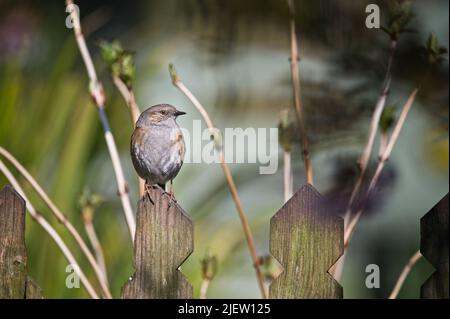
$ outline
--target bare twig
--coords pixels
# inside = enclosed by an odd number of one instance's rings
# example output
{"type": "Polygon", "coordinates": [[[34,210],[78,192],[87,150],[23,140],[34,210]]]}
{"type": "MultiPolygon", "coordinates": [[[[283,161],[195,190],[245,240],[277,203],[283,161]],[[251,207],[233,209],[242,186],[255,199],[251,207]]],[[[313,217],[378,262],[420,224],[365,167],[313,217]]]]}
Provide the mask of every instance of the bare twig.
{"type": "Polygon", "coordinates": [[[418,250],[409,260],[407,264],[406,264],[397,280],[395,285],[390,295],[389,294],[389,299],[396,299],[401,288],[404,282],[412,269],[417,262],[422,256],[420,252],[420,250],[418,250]]]}
{"type": "Polygon", "coordinates": [[[128,188],[124,176],[123,170],[115,141],[109,126],[109,123],[104,109],[105,99],[103,88],[97,77],[94,65],[86,44],[81,28],[79,17],[72,0],[66,0],[66,4],[70,11],[73,22],[75,37],[82,57],[85,64],[90,81],[90,92],[97,108],[104,132],[106,142],[113,166],[118,188],[118,192],[120,197],[126,220],[132,241],[134,241],[136,225],[128,193],[128,188]]]}
{"type": "Polygon", "coordinates": [[[107,278],[107,274],[105,261],[102,247],[97,235],[94,227],[92,218],[93,214],[93,208],[89,207],[84,207],[82,212],[85,229],[86,232],[90,241],[91,245],[94,250],[96,257],[97,262],[103,273],[105,278],[107,278]]]}
{"type": "Polygon", "coordinates": [[[397,46],[397,40],[391,40],[391,45],[385,77],[382,90],[375,106],[370,125],[367,142],[361,156],[358,161],[358,163],[360,174],[351,194],[350,198],[344,218],[344,224],[347,226],[350,220],[352,206],[360,190],[368,165],[373,148],[374,141],[377,133],[381,116],[383,112],[390,89],[391,79],[391,72],[393,60],[397,46]]]}
{"type": "Polygon", "coordinates": [[[5,176],[9,181],[17,192],[22,196],[26,203],[26,207],[31,216],[50,236],[55,242],[69,263],[74,266],[74,271],[76,272],[87,291],[90,296],[95,299],[99,299],[98,295],[84,273],[81,269],[73,254],[56,231],[46,219],[37,212],[31,203],[28,199],[23,190],[15,178],[0,159],[0,170],[5,176]]]}
{"type": "Polygon", "coordinates": [[[293,193],[293,175],[291,155],[292,153],[292,142],[296,134],[295,126],[292,122],[290,118],[290,114],[289,109],[285,109],[280,112],[280,120],[278,126],[278,139],[281,146],[283,150],[283,164],[284,172],[283,176],[284,192],[284,202],[286,202],[292,197],[293,193]]]}
{"type": "Polygon", "coordinates": [[[388,80],[387,85],[384,89],[382,94],[379,98],[376,105],[371,121],[368,140],[362,155],[358,162],[358,164],[360,171],[357,181],[353,189],[348,205],[346,213],[344,217],[344,224],[347,225],[351,216],[352,206],[359,192],[365,175],[367,170],[368,164],[373,147],[373,145],[381,116],[389,90],[389,86],[390,80],[388,80]]]}
{"type": "MultiPolygon", "coordinates": [[[[347,229],[352,215],[352,207],[359,192],[367,170],[368,165],[373,148],[374,141],[378,130],[379,124],[386,102],[387,97],[389,94],[391,82],[391,71],[397,45],[397,40],[391,40],[390,51],[388,59],[386,71],[381,93],[377,100],[371,119],[367,141],[363,151],[358,161],[359,173],[358,178],[353,188],[344,216],[344,228],[347,229]]],[[[342,275],[343,268],[345,261],[345,251],[344,254],[333,267],[330,271],[338,282],[342,275]]]]}
{"type": "Polygon", "coordinates": [[[293,193],[293,173],[291,163],[291,152],[286,150],[283,151],[284,169],[284,201],[286,202],[292,197],[293,193]]]}
{"type": "MultiPolygon", "coordinates": [[[[117,76],[113,76],[113,81],[115,85],[121,94],[127,105],[129,109],[133,127],[134,128],[139,117],[140,111],[138,106],[136,102],[133,90],[128,88],[126,84],[117,76]]],[[[141,197],[144,193],[145,189],[144,184],[145,186],[145,181],[138,176],[139,193],[141,197]]]]}
{"type": "Polygon", "coordinates": [[[380,132],[380,136],[379,149],[378,156],[381,157],[385,150],[389,139],[389,134],[388,136],[387,132],[380,132]]]}
{"type": "Polygon", "coordinates": [[[363,152],[358,162],[361,173],[366,171],[370,157],[375,139],[376,134],[378,130],[380,120],[390,88],[391,78],[390,72],[394,54],[396,46],[396,41],[392,41],[391,48],[391,53],[389,57],[388,68],[387,66],[386,76],[381,94],[379,97],[372,116],[367,142],[363,152]]]}
{"type": "Polygon", "coordinates": [[[209,279],[205,278],[202,281],[200,289],[199,299],[207,299],[207,291],[209,287],[210,281],[209,279]]]}
{"type": "Polygon", "coordinates": [[[113,76],[113,81],[115,85],[121,94],[127,105],[129,109],[133,127],[135,127],[135,126],[140,114],[140,111],[138,106],[136,102],[133,90],[128,88],[126,84],[117,76],[113,76]]]}
{"type": "MultiPolygon", "coordinates": [[[[262,297],[265,298],[267,297],[266,289],[264,285],[264,279],[260,268],[258,255],[256,251],[256,248],[251,230],[246,216],[243,209],[240,198],[238,194],[237,189],[230,171],[225,159],[222,144],[220,143],[216,143],[220,161],[226,181],[236,207],[243,229],[256,273],[258,282],[262,297]]],[[[212,135],[215,136],[217,131],[210,117],[204,108],[198,100],[186,86],[181,82],[172,65],[169,67],[173,85],[179,89],[191,102],[194,105],[205,121],[212,135]]]]}
{"type": "MultiPolygon", "coordinates": [[[[388,160],[398,138],[407,116],[415,99],[418,90],[416,87],[410,95],[407,100],[403,107],[395,126],[383,153],[380,157],[378,163],[376,170],[371,180],[368,188],[364,197],[364,201],[366,201],[372,193],[377,183],[383,169],[385,165],[388,160]]],[[[344,247],[348,246],[350,240],[354,230],[363,212],[363,209],[360,209],[357,213],[352,219],[345,230],[344,239],[344,247]]]]}
{"type": "Polygon", "coordinates": [[[199,298],[202,299],[206,299],[207,297],[207,292],[210,284],[212,280],[215,276],[217,272],[218,265],[217,256],[213,255],[211,255],[207,250],[207,252],[204,257],[200,260],[201,266],[202,281],[200,289],[199,298]]]}
{"type": "Polygon", "coordinates": [[[293,91],[293,96],[297,120],[301,138],[301,145],[303,158],[305,166],[307,181],[308,183],[313,184],[313,175],[309,151],[309,143],[304,121],[303,107],[301,97],[301,93],[300,76],[298,64],[299,60],[297,38],[295,26],[295,15],[294,4],[292,0],[287,0],[290,12],[290,24],[291,46],[291,53],[290,58],[291,72],[293,91]]]}
{"type": "Polygon", "coordinates": [[[25,178],[31,185],[46,204],[57,219],[69,232],[75,240],[88,260],[95,272],[105,297],[112,298],[111,292],[109,290],[107,280],[92,254],[81,236],[71,222],[67,219],[66,215],[62,213],[49,197],[40,185],[20,163],[15,157],[2,147],[0,147],[0,155],[4,156],[25,178]]]}

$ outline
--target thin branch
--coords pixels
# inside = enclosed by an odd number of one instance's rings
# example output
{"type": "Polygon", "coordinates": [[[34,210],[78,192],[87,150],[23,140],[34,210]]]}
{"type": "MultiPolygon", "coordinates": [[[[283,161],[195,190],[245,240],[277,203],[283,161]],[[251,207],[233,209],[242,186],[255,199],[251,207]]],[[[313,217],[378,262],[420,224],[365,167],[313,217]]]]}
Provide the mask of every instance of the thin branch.
{"type": "Polygon", "coordinates": [[[122,166],[115,141],[109,126],[109,123],[104,110],[105,98],[103,88],[97,77],[94,65],[86,44],[81,28],[79,17],[72,0],[66,0],[66,4],[70,11],[73,22],[75,37],[90,80],[90,92],[96,105],[96,106],[104,132],[106,142],[113,166],[118,188],[118,193],[120,197],[124,213],[132,241],[134,242],[135,232],[136,225],[128,192],[127,184],[125,180],[122,166]]]}
{"type": "Polygon", "coordinates": [[[87,234],[90,241],[91,245],[94,250],[96,257],[97,263],[101,269],[103,273],[105,278],[107,278],[107,272],[106,267],[103,250],[100,242],[97,235],[94,227],[92,218],[93,214],[93,208],[85,207],[82,213],[85,230],[87,234]]]}
{"type": "Polygon", "coordinates": [[[389,140],[389,135],[385,132],[380,132],[380,134],[379,149],[378,156],[381,157],[385,150],[388,142],[389,140]]]}
{"type": "Polygon", "coordinates": [[[217,266],[218,262],[217,260],[217,256],[213,255],[211,255],[208,250],[204,257],[200,260],[201,266],[202,281],[200,289],[199,298],[202,299],[207,299],[207,292],[210,284],[212,280],[215,276],[217,272],[217,266]]]}
{"type": "Polygon", "coordinates": [[[344,224],[347,225],[351,216],[352,205],[353,205],[362,185],[362,183],[366,173],[370,157],[373,149],[373,145],[378,128],[381,115],[383,111],[388,93],[389,92],[390,80],[388,80],[387,84],[377,102],[371,121],[368,140],[364,150],[358,162],[358,164],[360,171],[357,182],[356,183],[351,194],[346,213],[344,217],[344,224]]]}
{"type": "Polygon", "coordinates": [[[290,61],[292,82],[294,103],[298,125],[301,137],[301,145],[303,158],[305,166],[307,181],[308,183],[313,184],[313,175],[309,151],[309,142],[304,121],[303,108],[301,97],[301,93],[300,76],[298,64],[299,60],[298,48],[295,24],[295,15],[294,4],[292,0],[287,0],[290,12],[290,27],[291,49],[290,61]]]}
{"type": "Polygon", "coordinates": [[[358,161],[360,172],[358,179],[353,189],[347,208],[344,218],[344,224],[347,225],[350,220],[351,214],[351,208],[358,193],[359,193],[361,185],[367,169],[369,161],[371,155],[376,134],[378,130],[379,124],[386,102],[386,100],[390,90],[391,80],[391,71],[397,45],[397,40],[391,40],[390,52],[384,81],[382,90],[375,106],[370,125],[367,142],[363,151],[358,161]]]}
{"type": "MultiPolygon", "coordinates": [[[[419,89],[415,88],[408,98],[404,106],[403,107],[395,126],[384,151],[383,156],[380,156],[376,170],[370,182],[369,186],[367,190],[364,198],[364,202],[368,199],[375,187],[383,169],[390,156],[391,153],[397,141],[408,114],[411,108],[416,96],[419,89]]],[[[348,226],[345,230],[344,239],[344,247],[348,246],[350,240],[354,230],[360,218],[363,213],[363,209],[360,209],[350,222],[348,226]]]]}
{"type": "Polygon", "coordinates": [[[199,299],[207,299],[207,292],[209,287],[210,281],[209,279],[204,278],[202,281],[200,289],[199,299]]]}
{"type": "MultiPolygon", "coordinates": [[[[230,171],[225,159],[222,144],[217,142],[216,145],[222,169],[229,189],[236,207],[243,229],[251,256],[256,273],[259,287],[263,298],[267,298],[266,287],[265,289],[263,275],[260,268],[258,255],[256,251],[256,248],[251,230],[246,216],[243,209],[240,198],[238,194],[237,189],[230,171]]],[[[213,136],[217,130],[207,112],[198,100],[186,86],[181,81],[174,70],[172,64],[169,68],[173,85],[179,89],[191,102],[196,108],[203,118],[213,136]]]]}
{"type": "Polygon", "coordinates": [[[22,196],[26,203],[26,207],[31,216],[50,236],[55,242],[67,260],[71,265],[75,266],[74,269],[87,291],[90,296],[95,299],[99,299],[98,295],[84,273],[73,255],[70,250],[59,235],[47,220],[37,212],[25,194],[18,182],[13,175],[4,164],[0,159],[0,170],[10,182],[15,190],[22,196]]]}
{"type": "Polygon", "coordinates": [[[418,92],[417,88],[413,90],[413,91],[408,98],[404,106],[403,107],[395,126],[387,144],[384,154],[381,156],[380,161],[385,162],[388,160],[397,141],[406,120],[406,118],[412,106],[416,96],[418,92]]]}
{"type": "Polygon", "coordinates": [[[49,208],[56,218],[69,232],[75,240],[90,263],[96,274],[104,295],[108,298],[112,298],[111,292],[109,290],[107,280],[92,254],[81,236],[71,222],[67,219],[66,215],[62,213],[49,197],[40,185],[20,163],[15,157],[2,147],[0,147],[0,155],[4,156],[25,178],[27,180],[49,208]]]}
{"type": "Polygon", "coordinates": [[[382,91],[379,97],[372,116],[367,142],[363,152],[358,162],[362,176],[365,171],[366,171],[372,150],[376,134],[378,130],[379,124],[390,89],[391,79],[391,72],[392,64],[395,53],[397,46],[397,40],[391,40],[390,54],[389,55],[387,68],[382,91]]]}
{"type": "Polygon", "coordinates": [[[409,260],[407,264],[404,267],[400,275],[397,280],[395,285],[390,295],[389,294],[389,299],[396,299],[400,290],[401,289],[404,282],[412,269],[417,262],[422,256],[420,252],[420,250],[418,250],[409,260]]]}
{"type": "Polygon", "coordinates": [[[284,201],[286,202],[292,197],[293,193],[293,173],[291,163],[291,152],[286,150],[283,151],[284,171],[284,201]]]}
{"type": "Polygon", "coordinates": [[[126,84],[117,76],[113,76],[113,81],[116,87],[119,91],[126,103],[129,109],[133,127],[134,128],[140,114],[140,111],[138,106],[136,102],[133,90],[128,88],[126,84]]]}
{"type": "MultiPolygon", "coordinates": [[[[118,90],[121,94],[127,105],[130,112],[133,128],[135,128],[136,123],[140,115],[140,111],[135,99],[134,93],[132,89],[128,88],[126,84],[117,76],[113,76],[113,81],[118,90]]],[[[138,180],[139,190],[140,197],[144,194],[145,190],[145,181],[137,175],[138,180]]]]}
{"type": "MultiPolygon", "coordinates": [[[[378,98],[372,115],[367,141],[363,151],[358,161],[359,173],[358,178],[353,188],[344,216],[344,229],[348,228],[352,215],[352,207],[358,194],[359,194],[367,169],[373,148],[374,141],[378,130],[379,124],[386,102],[387,96],[389,95],[391,82],[391,73],[393,61],[397,46],[397,40],[391,40],[390,49],[385,76],[383,83],[381,92],[378,98]]],[[[342,275],[343,268],[345,261],[345,251],[344,254],[330,271],[330,272],[338,282],[342,275]]]]}

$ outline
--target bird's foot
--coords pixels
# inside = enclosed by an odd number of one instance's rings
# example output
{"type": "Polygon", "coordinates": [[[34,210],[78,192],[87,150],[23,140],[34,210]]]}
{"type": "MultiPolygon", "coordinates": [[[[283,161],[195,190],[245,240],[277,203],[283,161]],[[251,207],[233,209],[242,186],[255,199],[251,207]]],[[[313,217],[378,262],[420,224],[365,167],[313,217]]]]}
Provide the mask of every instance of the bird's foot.
{"type": "Polygon", "coordinates": [[[172,205],[172,204],[176,204],[177,202],[177,201],[173,192],[168,192],[170,193],[166,193],[169,197],[169,207],[168,205],[169,209],[172,205]]]}
{"type": "Polygon", "coordinates": [[[145,183],[144,187],[145,189],[144,198],[146,195],[153,206],[155,204],[150,195],[150,191],[153,187],[153,186],[146,183],[145,183]]]}
{"type": "Polygon", "coordinates": [[[173,180],[170,180],[170,190],[168,194],[169,196],[169,208],[171,207],[172,203],[177,203],[177,200],[175,198],[173,186],[173,180]]]}
{"type": "Polygon", "coordinates": [[[173,192],[170,192],[169,195],[171,201],[175,203],[177,203],[177,201],[173,192]]]}

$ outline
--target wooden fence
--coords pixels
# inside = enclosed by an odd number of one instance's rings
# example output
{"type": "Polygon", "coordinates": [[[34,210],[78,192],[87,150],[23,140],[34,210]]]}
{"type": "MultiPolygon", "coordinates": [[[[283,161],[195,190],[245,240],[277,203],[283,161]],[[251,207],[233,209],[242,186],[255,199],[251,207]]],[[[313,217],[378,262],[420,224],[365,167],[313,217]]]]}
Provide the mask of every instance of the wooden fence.
{"type": "MultiPolygon", "coordinates": [[[[299,189],[294,195],[270,220],[270,252],[281,264],[283,271],[271,284],[269,290],[269,298],[343,298],[343,289],[327,272],[342,254],[344,232],[342,219],[333,214],[318,191],[308,184],[299,189]]],[[[192,298],[193,294],[192,286],[178,269],[193,251],[193,222],[179,205],[171,202],[161,189],[155,188],[147,196],[140,200],[136,216],[137,224],[133,261],[135,272],[124,285],[121,294],[122,298],[192,298]]],[[[43,298],[40,289],[27,275],[27,258],[25,246],[25,202],[11,187],[5,186],[0,193],[0,298],[43,298]]],[[[449,269],[448,194],[421,219],[421,254],[437,269],[421,287],[421,298],[449,298],[449,269]]]]}
{"type": "Polygon", "coordinates": [[[27,275],[27,254],[25,244],[25,202],[17,192],[10,186],[5,186],[0,193],[0,298],[31,299],[42,298],[41,290],[37,284],[27,275]]]}

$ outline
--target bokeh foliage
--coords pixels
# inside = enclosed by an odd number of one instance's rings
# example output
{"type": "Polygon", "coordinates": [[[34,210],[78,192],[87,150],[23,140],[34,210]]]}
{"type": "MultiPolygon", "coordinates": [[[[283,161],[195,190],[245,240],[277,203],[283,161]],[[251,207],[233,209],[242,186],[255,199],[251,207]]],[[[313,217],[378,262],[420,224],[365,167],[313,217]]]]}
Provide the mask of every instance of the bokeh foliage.
{"type": "MultiPolygon", "coordinates": [[[[166,66],[174,61],[184,80],[191,84],[220,127],[277,127],[279,110],[291,107],[291,88],[287,58],[289,53],[287,9],[283,1],[175,1],[117,1],[107,5],[100,1],[79,1],[83,26],[107,95],[106,111],[110,119],[130,187],[133,205],[137,202],[135,175],[127,152],[132,128],[127,109],[111,82],[108,67],[100,56],[99,39],[120,39],[124,47],[135,51],[136,68],[129,66],[130,51],[122,51],[120,69],[111,71],[126,75],[125,82],[135,81],[134,89],[141,108],[166,101],[180,104],[192,118],[197,118],[193,109],[171,86],[166,66]]],[[[116,192],[112,169],[94,106],[88,94],[88,81],[72,32],[63,25],[67,16],[62,3],[8,2],[0,3],[0,145],[11,151],[36,178],[82,234],[79,200],[86,186],[107,201],[96,210],[94,222],[103,246],[113,295],[118,298],[121,287],[133,270],[131,263],[132,249],[116,192]]],[[[383,32],[374,33],[362,27],[364,20],[363,5],[371,1],[322,0],[318,1],[299,1],[297,20],[302,55],[301,70],[306,119],[312,143],[312,156],[317,169],[319,190],[330,194],[347,191],[354,177],[354,161],[364,141],[369,117],[382,81],[389,39],[383,32]]],[[[258,297],[256,283],[239,222],[219,168],[215,166],[189,164],[184,166],[176,183],[177,198],[195,220],[195,252],[182,269],[194,284],[197,293],[202,277],[200,260],[208,248],[217,258],[217,273],[211,285],[211,295],[218,297],[244,296],[258,297]]],[[[392,171],[400,171],[400,182],[394,183],[393,195],[385,199],[393,213],[386,231],[405,216],[400,198],[412,198],[429,204],[441,194],[443,181],[448,175],[448,63],[443,61],[424,84],[410,132],[400,144],[417,143],[413,157],[409,148],[399,146],[399,158],[392,158],[392,171]],[[407,186],[424,180],[437,188],[425,190],[430,202],[424,201],[416,187],[411,195],[407,186]],[[402,179],[401,167],[411,167],[413,159],[420,162],[421,171],[407,172],[412,179],[402,179]],[[418,135],[425,138],[423,145],[418,145],[418,135]]],[[[404,263],[417,246],[417,229],[410,229],[415,235],[405,235],[400,242],[386,236],[375,241],[366,233],[375,232],[386,219],[376,214],[359,234],[344,282],[351,291],[347,296],[384,297],[404,263]],[[374,260],[392,267],[393,271],[382,275],[388,283],[379,291],[366,291],[360,264],[374,260]]],[[[267,254],[268,220],[282,204],[282,174],[261,177],[253,165],[233,166],[233,172],[261,254],[267,254]]],[[[69,298],[88,297],[83,289],[70,290],[65,288],[66,262],[54,243],[31,219],[27,218],[27,243],[31,276],[43,287],[45,298],[69,298]]],[[[393,71],[395,88],[402,93],[393,94],[389,103],[399,105],[404,99],[404,90],[419,82],[423,75],[421,46],[431,31],[449,34],[442,30],[428,30],[425,15],[414,15],[409,23],[416,33],[406,33],[400,44],[393,71]]],[[[37,209],[48,218],[72,248],[75,244],[29,187],[23,183],[37,209]]],[[[415,291],[429,270],[422,264],[400,296],[417,296],[415,291]]],[[[298,145],[292,144],[297,188],[303,180],[303,172],[298,145]]],[[[92,280],[94,276],[79,250],[74,248],[75,255],[92,280]]],[[[439,53],[442,45],[431,37],[426,52],[439,53]]],[[[447,1],[431,1],[436,8],[448,8],[447,1]]],[[[0,186],[7,182],[0,175],[0,186]]]]}

